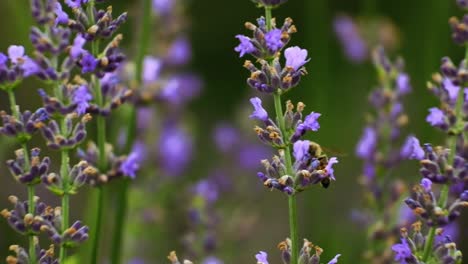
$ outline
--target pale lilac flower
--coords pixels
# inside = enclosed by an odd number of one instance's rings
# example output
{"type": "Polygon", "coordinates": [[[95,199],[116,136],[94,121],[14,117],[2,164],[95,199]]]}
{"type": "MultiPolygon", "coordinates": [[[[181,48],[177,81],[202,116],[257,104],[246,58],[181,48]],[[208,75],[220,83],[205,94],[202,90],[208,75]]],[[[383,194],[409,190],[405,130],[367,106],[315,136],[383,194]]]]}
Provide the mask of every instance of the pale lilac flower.
{"type": "Polygon", "coordinates": [[[281,49],[284,45],[284,44],[281,39],[282,31],[279,29],[274,29],[265,34],[265,39],[266,45],[271,52],[274,53],[275,53],[281,49]]]}
{"type": "Polygon", "coordinates": [[[61,3],[57,1],[55,4],[55,6],[54,11],[57,17],[56,16],[55,22],[55,26],[57,26],[59,24],[68,24],[69,20],[69,17],[67,13],[63,11],[61,3]]]}
{"type": "Polygon", "coordinates": [[[300,132],[311,131],[318,131],[319,127],[320,129],[320,123],[319,125],[318,119],[321,115],[322,114],[318,113],[313,112],[307,116],[306,117],[303,123],[299,124],[297,128],[297,130],[302,131],[300,132]]]}
{"type": "Polygon", "coordinates": [[[423,178],[421,181],[421,186],[423,186],[423,188],[427,191],[425,192],[430,192],[432,189],[432,183],[433,185],[432,181],[426,178],[423,178]]]}
{"type": "Polygon", "coordinates": [[[23,77],[27,77],[33,75],[37,73],[41,70],[38,64],[32,59],[26,56],[25,55],[23,65],[22,63],[21,68],[23,71],[23,77]]]}
{"type": "Polygon", "coordinates": [[[443,87],[447,92],[450,102],[454,103],[457,99],[460,88],[459,86],[454,85],[450,79],[446,78],[443,81],[443,87]]]}
{"type": "Polygon", "coordinates": [[[434,107],[429,109],[430,114],[427,116],[426,121],[428,122],[433,126],[441,126],[445,124],[445,115],[443,111],[436,107],[434,107]]]}
{"type": "Polygon", "coordinates": [[[241,57],[242,57],[246,54],[249,54],[255,51],[256,50],[254,46],[250,40],[251,39],[243,35],[236,35],[236,38],[239,39],[240,43],[235,49],[236,52],[239,52],[240,56],[241,57]]]}
{"type": "Polygon", "coordinates": [[[308,156],[310,145],[310,141],[306,140],[300,140],[296,142],[295,142],[293,146],[293,154],[295,158],[296,161],[302,161],[307,154],[308,156]]]}
{"type": "Polygon", "coordinates": [[[124,161],[121,165],[120,168],[124,175],[130,177],[131,179],[135,179],[136,178],[136,174],[140,167],[145,155],[145,153],[144,155],[145,149],[143,144],[138,142],[134,146],[132,151],[124,161]]]}
{"type": "Polygon", "coordinates": [[[202,263],[203,264],[223,264],[224,262],[217,258],[212,256],[205,258],[202,263]]]}
{"type": "Polygon", "coordinates": [[[13,45],[11,45],[8,49],[8,55],[10,59],[10,61],[14,64],[19,64],[23,62],[25,57],[25,50],[23,46],[13,45]]]}
{"type": "Polygon", "coordinates": [[[327,263],[330,264],[334,264],[338,263],[338,259],[341,255],[342,254],[337,254],[332,260],[327,263]]]}
{"type": "Polygon", "coordinates": [[[334,176],[334,172],[333,165],[339,163],[337,158],[335,157],[333,157],[329,159],[325,169],[328,175],[332,180],[336,180],[334,176]]]}
{"type": "Polygon", "coordinates": [[[190,43],[186,37],[178,37],[172,44],[168,52],[167,59],[168,57],[168,63],[172,64],[173,65],[183,65],[187,64],[190,60],[192,55],[191,51],[191,47],[190,43]]]}
{"type": "Polygon", "coordinates": [[[82,4],[87,3],[88,3],[89,0],[65,0],[65,3],[71,8],[77,8],[81,7],[82,4]]]}
{"type": "Polygon", "coordinates": [[[309,52],[305,49],[301,49],[300,47],[295,46],[293,47],[288,48],[285,50],[286,66],[290,67],[297,71],[299,69],[311,59],[307,59],[308,53],[309,52]]]}
{"type": "Polygon", "coordinates": [[[408,136],[404,144],[401,149],[400,154],[403,158],[413,159],[420,160],[424,159],[425,154],[424,151],[421,146],[419,141],[416,137],[412,136],[408,136]]]}
{"type": "Polygon", "coordinates": [[[143,69],[142,78],[144,83],[149,83],[157,81],[161,72],[163,64],[162,60],[152,56],[147,56],[144,58],[143,65],[143,69]]]}
{"type": "Polygon", "coordinates": [[[411,91],[411,87],[410,80],[409,76],[405,73],[400,73],[398,76],[396,81],[399,94],[406,94],[411,91]]]}
{"type": "Polygon", "coordinates": [[[73,44],[70,50],[70,54],[71,58],[76,59],[81,56],[84,52],[86,52],[83,48],[86,43],[86,39],[80,34],[79,35],[78,33],[73,42],[73,44]]]}
{"type": "Polygon", "coordinates": [[[267,121],[268,119],[268,114],[266,110],[262,107],[262,102],[260,98],[256,97],[252,98],[251,97],[250,101],[254,108],[254,111],[250,116],[251,119],[257,119],[261,121],[267,121]]]}
{"type": "Polygon", "coordinates": [[[80,115],[81,115],[85,114],[88,107],[89,107],[89,103],[93,98],[89,91],[87,86],[86,85],[82,85],[75,89],[73,93],[72,102],[76,104],[76,112],[80,115]]]}
{"type": "Polygon", "coordinates": [[[269,264],[268,260],[267,259],[268,256],[266,252],[262,251],[259,252],[259,253],[255,255],[255,256],[257,260],[257,264],[269,264]]]}

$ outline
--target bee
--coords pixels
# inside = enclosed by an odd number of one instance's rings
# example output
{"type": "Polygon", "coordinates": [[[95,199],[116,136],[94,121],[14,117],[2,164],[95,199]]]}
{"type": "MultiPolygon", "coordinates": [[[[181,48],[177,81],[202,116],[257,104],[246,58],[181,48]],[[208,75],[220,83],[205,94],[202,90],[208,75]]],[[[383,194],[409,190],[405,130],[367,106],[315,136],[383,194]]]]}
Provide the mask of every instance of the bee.
{"type": "Polygon", "coordinates": [[[320,183],[323,188],[326,189],[328,188],[331,183],[330,177],[329,179],[328,177],[323,179],[322,179],[320,183]]]}
{"type": "MultiPolygon", "coordinates": [[[[325,154],[324,149],[318,143],[311,141],[310,144],[309,149],[308,151],[312,158],[310,162],[312,162],[312,159],[317,159],[320,163],[317,169],[322,170],[327,166],[328,160],[328,156],[325,154]]],[[[322,179],[320,183],[322,187],[326,189],[330,186],[331,182],[330,178],[326,178],[322,179]]]]}

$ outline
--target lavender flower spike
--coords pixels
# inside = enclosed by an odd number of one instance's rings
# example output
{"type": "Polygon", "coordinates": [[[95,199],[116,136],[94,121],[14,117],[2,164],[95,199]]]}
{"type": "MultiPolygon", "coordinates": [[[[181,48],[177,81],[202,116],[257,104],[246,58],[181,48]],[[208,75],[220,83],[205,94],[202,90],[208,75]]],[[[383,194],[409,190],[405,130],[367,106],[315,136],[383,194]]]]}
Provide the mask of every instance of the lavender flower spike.
{"type": "Polygon", "coordinates": [[[240,57],[242,57],[246,54],[249,54],[255,51],[256,50],[250,39],[250,38],[247,37],[243,35],[236,35],[236,38],[239,39],[240,43],[234,50],[240,54],[240,57]]]}
{"type": "Polygon", "coordinates": [[[308,53],[307,49],[302,49],[298,46],[294,46],[286,49],[284,55],[285,53],[286,63],[286,67],[290,67],[294,69],[296,71],[306,64],[310,59],[307,59],[308,53]]]}
{"type": "Polygon", "coordinates": [[[357,146],[356,152],[358,157],[365,159],[369,158],[373,153],[377,143],[377,133],[373,127],[366,127],[364,131],[364,133],[359,142],[357,146]]]}
{"type": "Polygon", "coordinates": [[[255,256],[257,260],[257,264],[269,264],[268,260],[267,259],[268,256],[266,252],[262,251],[259,252],[259,253],[255,255],[255,256]]]}
{"type": "Polygon", "coordinates": [[[402,237],[401,242],[403,243],[399,244],[396,244],[392,246],[392,249],[395,253],[395,261],[399,261],[400,263],[401,264],[406,264],[408,263],[407,260],[412,258],[412,252],[410,247],[406,239],[402,237]]]}
{"type": "Polygon", "coordinates": [[[262,102],[260,98],[256,97],[252,98],[251,97],[250,101],[254,108],[254,112],[249,116],[251,117],[249,118],[256,119],[263,121],[267,121],[268,119],[268,114],[266,110],[262,107],[262,102]]]}
{"type": "Polygon", "coordinates": [[[144,156],[144,148],[143,144],[139,143],[137,143],[133,148],[132,152],[130,154],[126,159],[121,165],[120,168],[125,175],[130,177],[131,179],[135,179],[136,177],[136,173],[139,169],[144,156]]]}

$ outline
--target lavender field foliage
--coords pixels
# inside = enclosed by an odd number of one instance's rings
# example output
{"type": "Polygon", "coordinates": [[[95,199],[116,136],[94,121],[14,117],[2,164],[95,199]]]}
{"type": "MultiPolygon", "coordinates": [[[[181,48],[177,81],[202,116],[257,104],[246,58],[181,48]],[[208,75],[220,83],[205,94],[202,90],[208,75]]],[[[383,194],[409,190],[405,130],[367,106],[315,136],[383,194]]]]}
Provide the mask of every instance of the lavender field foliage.
{"type": "Polygon", "coordinates": [[[235,1],[147,0],[32,0],[0,2],[0,35],[0,183],[0,259],[8,264],[47,263],[158,263],[187,264],[256,263],[317,264],[353,263],[454,264],[466,262],[468,189],[466,129],[468,112],[467,68],[468,50],[468,2],[461,0],[398,1],[249,0],[235,1]]]}

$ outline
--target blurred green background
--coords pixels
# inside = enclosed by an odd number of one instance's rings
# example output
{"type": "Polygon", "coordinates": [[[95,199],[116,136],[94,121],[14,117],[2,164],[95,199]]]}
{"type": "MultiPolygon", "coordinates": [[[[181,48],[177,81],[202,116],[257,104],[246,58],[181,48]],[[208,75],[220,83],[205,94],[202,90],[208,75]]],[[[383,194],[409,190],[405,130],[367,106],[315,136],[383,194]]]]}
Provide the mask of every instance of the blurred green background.
{"type": "MultiPolygon", "coordinates": [[[[273,13],[280,21],[289,16],[293,18],[298,29],[291,43],[308,49],[311,59],[307,67],[309,75],[304,78],[300,86],[286,96],[293,100],[306,102],[308,110],[322,113],[320,131],[313,135],[315,141],[346,154],[341,158],[336,170],[337,181],[330,189],[313,188],[299,197],[299,216],[300,235],[325,248],[324,260],[329,259],[337,253],[343,254],[340,263],[359,263],[359,256],[363,249],[365,234],[350,219],[351,210],[360,206],[360,187],[357,182],[362,163],[354,157],[354,148],[364,125],[364,113],[368,110],[367,94],[377,83],[373,68],[369,63],[358,65],[350,63],[345,57],[333,31],[333,19],[339,12],[362,18],[384,16],[392,20],[400,34],[400,47],[393,55],[400,55],[405,58],[408,71],[412,79],[413,91],[405,101],[410,120],[408,131],[415,134],[425,142],[441,143],[441,136],[424,121],[428,108],[438,103],[425,88],[425,83],[438,68],[441,57],[448,55],[458,62],[465,52],[451,42],[448,18],[454,15],[461,16],[453,0],[395,0],[391,1],[375,0],[292,0],[273,13]]],[[[235,34],[248,34],[243,25],[245,21],[253,21],[264,13],[247,0],[199,0],[190,2],[191,30],[194,58],[191,68],[203,78],[205,84],[202,96],[190,106],[189,111],[196,124],[197,154],[190,170],[184,179],[202,178],[215,154],[205,149],[213,149],[210,128],[219,120],[230,120],[236,117],[238,108],[252,91],[245,83],[248,73],[242,66],[243,62],[233,50],[237,43],[235,34]]],[[[271,263],[278,263],[276,245],[288,234],[287,215],[287,202],[282,194],[266,191],[256,197],[255,206],[246,203],[245,207],[257,212],[261,219],[247,240],[237,247],[221,247],[219,256],[225,258],[225,263],[253,263],[253,255],[261,249],[270,252],[271,263]]],[[[9,45],[22,43],[28,48],[28,34],[31,21],[28,0],[2,0],[0,5],[0,50],[5,51],[9,45]]],[[[129,10],[129,20],[124,29],[125,43],[131,52],[138,13],[137,1],[121,0],[111,0],[115,12],[129,10]]],[[[0,166],[0,208],[7,207],[6,198],[12,193],[24,192],[6,172],[3,161],[0,166]]],[[[173,237],[154,238],[154,254],[160,256],[153,263],[164,263],[168,250],[180,248],[180,242],[175,233],[173,237]]],[[[0,260],[6,259],[8,245],[18,242],[18,236],[11,232],[5,221],[0,220],[0,260]]],[[[29,83],[19,90],[19,104],[38,104],[35,83],[29,83]]],[[[409,165],[401,177],[411,179],[414,183],[418,178],[417,167],[409,165]]],[[[75,208],[86,209],[84,196],[74,197],[75,208]]],[[[250,175],[239,175],[240,178],[251,179],[251,184],[259,184],[253,171],[250,175]]],[[[11,149],[0,153],[0,161],[12,157],[11,149]]],[[[465,227],[462,244],[468,253],[468,238],[465,227]]],[[[230,202],[242,207],[244,197],[237,197],[230,202]]],[[[0,97],[0,109],[7,109],[3,93],[0,97]]],[[[74,210],[76,218],[81,210],[74,210]]],[[[8,144],[1,138],[1,144],[8,144]]]]}

